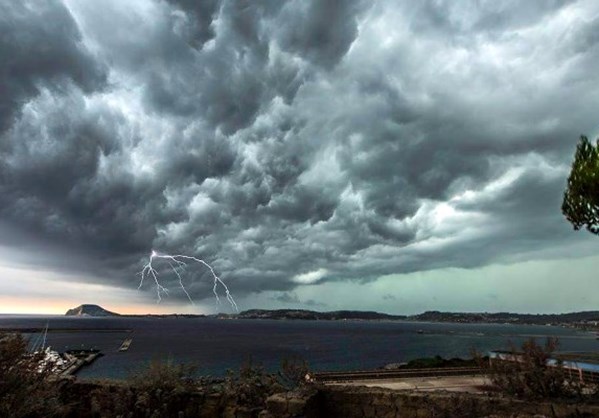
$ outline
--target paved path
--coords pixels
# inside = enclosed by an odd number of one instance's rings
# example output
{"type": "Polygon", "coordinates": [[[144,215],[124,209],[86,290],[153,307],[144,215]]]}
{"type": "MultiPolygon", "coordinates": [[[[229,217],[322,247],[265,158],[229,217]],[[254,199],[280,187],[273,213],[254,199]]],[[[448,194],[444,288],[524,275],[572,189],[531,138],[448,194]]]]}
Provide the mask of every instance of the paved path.
{"type": "Polygon", "coordinates": [[[337,383],[330,383],[327,385],[345,385],[356,386],[379,387],[398,390],[431,391],[446,391],[457,392],[482,393],[485,391],[484,387],[490,384],[487,378],[482,376],[447,376],[443,377],[421,377],[394,379],[366,380],[354,380],[349,382],[337,383]]]}

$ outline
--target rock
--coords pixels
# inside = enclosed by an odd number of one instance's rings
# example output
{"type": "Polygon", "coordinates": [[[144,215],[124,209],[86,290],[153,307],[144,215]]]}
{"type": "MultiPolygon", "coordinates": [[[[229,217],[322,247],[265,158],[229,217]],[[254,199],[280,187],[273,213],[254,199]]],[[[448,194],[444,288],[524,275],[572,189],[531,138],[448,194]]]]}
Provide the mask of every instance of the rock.
{"type": "Polygon", "coordinates": [[[406,365],[408,364],[404,362],[400,362],[402,363],[391,363],[387,364],[384,366],[383,367],[384,370],[397,370],[401,368],[406,365]]]}
{"type": "Polygon", "coordinates": [[[305,411],[306,401],[305,399],[294,397],[292,397],[287,400],[287,410],[290,415],[295,416],[299,415],[303,415],[305,411]]]}
{"type": "Polygon", "coordinates": [[[267,409],[272,415],[277,416],[285,416],[287,413],[287,398],[285,393],[277,393],[279,394],[274,394],[268,397],[266,401],[267,409]]]}

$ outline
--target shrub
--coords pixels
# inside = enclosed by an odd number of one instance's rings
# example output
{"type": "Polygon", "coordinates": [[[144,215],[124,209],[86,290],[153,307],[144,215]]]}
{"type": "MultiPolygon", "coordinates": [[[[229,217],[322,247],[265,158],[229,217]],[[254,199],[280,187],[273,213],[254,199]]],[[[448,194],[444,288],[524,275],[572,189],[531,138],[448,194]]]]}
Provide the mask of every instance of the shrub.
{"type": "Polygon", "coordinates": [[[228,395],[233,397],[238,405],[250,407],[262,407],[265,403],[267,397],[277,392],[281,392],[284,388],[272,374],[266,373],[260,364],[255,364],[250,357],[248,360],[241,365],[237,374],[229,370],[225,382],[225,389],[228,395]]]}
{"type": "Polygon", "coordinates": [[[279,380],[283,387],[288,390],[303,389],[306,385],[308,383],[306,379],[309,377],[310,373],[309,367],[307,361],[299,357],[282,358],[280,369],[278,373],[279,380]]]}
{"type": "Polygon", "coordinates": [[[91,393],[91,409],[95,417],[163,417],[194,416],[201,407],[201,402],[191,400],[197,390],[197,383],[192,377],[196,369],[194,365],[176,364],[170,361],[165,362],[157,360],[153,360],[148,367],[129,376],[127,380],[121,384],[103,385],[91,393]]]}
{"type": "Polygon", "coordinates": [[[198,368],[194,365],[190,364],[179,364],[168,361],[152,360],[147,368],[132,374],[128,380],[131,386],[144,390],[153,391],[158,390],[170,392],[183,392],[192,390],[197,386],[193,376],[198,368]]]}
{"type": "Polygon", "coordinates": [[[19,334],[0,335],[0,416],[9,418],[42,416],[47,417],[60,416],[66,413],[67,408],[61,403],[56,382],[49,381],[52,376],[51,369],[53,365],[43,363],[44,353],[28,353],[26,340],[19,334]]]}
{"type": "Polygon", "coordinates": [[[561,360],[549,365],[549,360],[553,358],[559,344],[558,339],[549,337],[544,345],[540,345],[532,338],[522,344],[521,350],[517,350],[512,346],[510,352],[505,354],[503,359],[492,359],[486,367],[490,379],[493,384],[508,395],[524,398],[562,398],[578,396],[582,396],[582,388],[577,380],[569,380],[561,360]]]}
{"type": "Polygon", "coordinates": [[[447,359],[437,355],[433,357],[427,357],[419,358],[411,360],[406,364],[399,367],[402,369],[415,369],[436,368],[459,367],[474,367],[478,366],[478,362],[473,359],[469,359],[455,358],[447,359]]]}

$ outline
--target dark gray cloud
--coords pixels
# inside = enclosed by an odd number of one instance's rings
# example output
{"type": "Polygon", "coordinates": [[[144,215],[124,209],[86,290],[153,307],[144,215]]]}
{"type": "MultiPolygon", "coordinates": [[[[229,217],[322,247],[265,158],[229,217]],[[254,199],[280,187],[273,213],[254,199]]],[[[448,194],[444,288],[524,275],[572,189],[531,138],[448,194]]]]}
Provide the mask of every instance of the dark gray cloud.
{"type": "MultiPolygon", "coordinates": [[[[0,11],[0,221],[21,230],[100,260],[92,269],[87,262],[76,263],[113,284],[128,286],[150,250],[198,255],[213,263],[237,295],[275,290],[278,303],[302,303],[292,289],[330,281],[370,280],[380,275],[449,267],[474,267],[532,257],[541,259],[578,251],[589,254],[589,239],[573,233],[558,211],[575,142],[580,133],[594,134],[597,126],[599,39],[596,34],[599,7],[585,2],[469,3],[442,2],[398,3],[306,1],[223,1],[195,2],[184,0],[124,2],[113,0],[98,6],[95,2],[49,1],[35,8],[27,3],[2,3],[0,11]]],[[[189,288],[196,297],[211,296],[205,271],[190,269],[189,288]]]]}
{"type": "Polygon", "coordinates": [[[1,2],[0,7],[0,77],[0,130],[5,131],[21,107],[33,97],[39,94],[41,89],[51,89],[58,94],[72,83],[89,93],[101,87],[105,79],[104,68],[95,61],[82,44],[80,34],[76,24],[66,8],[58,1],[49,0],[38,4],[23,2],[1,2]]]}
{"type": "Polygon", "coordinates": [[[295,294],[291,292],[284,292],[279,295],[275,297],[273,297],[273,300],[284,303],[289,304],[300,304],[300,300],[298,296],[295,294]]]}
{"type": "Polygon", "coordinates": [[[196,48],[202,48],[205,43],[216,36],[213,25],[213,20],[217,17],[220,10],[220,1],[216,0],[210,0],[199,2],[191,0],[170,0],[169,3],[178,8],[183,12],[179,28],[181,35],[188,36],[188,42],[196,48]]]}
{"type": "Polygon", "coordinates": [[[318,302],[312,299],[301,300],[296,293],[292,292],[283,292],[279,294],[270,298],[272,301],[295,307],[302,307],[302,306],[314,308],[322,308],[328,306],[326,303],[318,302]]]}
{"type": "Polygon", "coordinates": [[[317,65],[329,68],[337,64],[340,59],[346,54],[358,33],[357,16],[360,12],[367,8],[367,2],[345,0],[341,1],[325,0],[308,2],[294,1],[286,3],[281,14],[277,32],[275,35],[282,48],[292,53],[300,56],[317,65]]]}

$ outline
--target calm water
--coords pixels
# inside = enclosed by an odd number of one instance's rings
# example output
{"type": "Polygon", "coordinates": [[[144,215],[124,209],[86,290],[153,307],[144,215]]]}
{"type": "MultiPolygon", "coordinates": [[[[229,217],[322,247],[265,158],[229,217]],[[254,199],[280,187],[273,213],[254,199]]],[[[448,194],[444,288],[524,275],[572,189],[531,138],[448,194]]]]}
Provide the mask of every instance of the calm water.
{"type": "Polygon", "coordinates": [[[58,351],[80,347],[100,349],[105,355],[90,366],[80,371],[79,377],[99,377],[120,378],[147,365],[153,359],[171,359],[178,362],[191,362],[198,365],[201,373],[221,377],[228,368],[235,369],[250,357],[270,370],[277,370],[283,357],[300,356],[307,360],[313,370],[347,370],[376,368],[392,362],[404,362],[415,358],[438,355],[445,357],[468,357],[472,347],[482,352],[507,347],[509,341],[518,344],[530,337],[558,336],[560,340],[561,351],[599,351],[599,342],[593,334],[559,327],[492,324],[448,324],[405,322],[232,320],[176,318],[76,318],[58,317],[0,316],[0,328],[17,327],[44,327],[48,321],[50,329],[67,328],[81,329],[76,332],[48,332],[47,343],[58,351]],[[124,338],[134,338],[128,352],[117,352],[124,338]]]}

